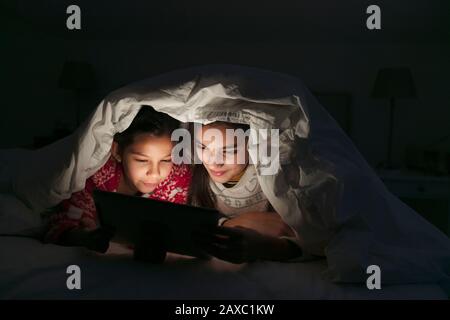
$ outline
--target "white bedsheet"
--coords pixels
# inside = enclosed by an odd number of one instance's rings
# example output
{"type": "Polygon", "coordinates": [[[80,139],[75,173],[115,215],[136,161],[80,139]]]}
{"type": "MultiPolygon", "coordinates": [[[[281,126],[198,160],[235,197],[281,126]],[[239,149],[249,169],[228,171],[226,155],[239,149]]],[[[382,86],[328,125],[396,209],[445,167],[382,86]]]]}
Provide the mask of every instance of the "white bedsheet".
{"type": "Polygon", "coordinates": [[[120,252],[113,249],[111,255],[97,255],[81,249],[42,244],[35,240],[26,238],[2,237],[0,241],[0,299],[168,299],[447,299],[445,294],[437,285],[410,285],[382,286],[381,290],[369,290],[363,286],[347,285],[338,285],[322,279],[321,273],[326,269],[325,260],[297,263],[260,262],[251,264],[235,265],[215,259],[208,261],[204,261],[171,254],[163,265],[154,265],[135,262],[128,252],[120,252]],[[81,290],[67,290],[66,285],[66,268],[73,263],[81,267],[81,290]]]}

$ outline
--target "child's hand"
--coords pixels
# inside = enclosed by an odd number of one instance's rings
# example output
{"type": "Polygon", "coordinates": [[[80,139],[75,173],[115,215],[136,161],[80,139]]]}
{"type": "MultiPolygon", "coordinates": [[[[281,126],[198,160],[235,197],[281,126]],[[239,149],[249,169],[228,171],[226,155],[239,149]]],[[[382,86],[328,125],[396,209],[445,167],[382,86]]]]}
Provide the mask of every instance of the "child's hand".
{"type": "Polygon", "coordinates": [[[169,232],[166,225],[154,222],[144,221],[141,225],[141,233],[139,241],[135,243],[134,252],[134,259],[138,261],[154,263],[163,263],[166,257],[167,252],[166,249],[166,241],[165,243],[166,236],[169,232]]]}
{"type": "Polygon", "coordinates": [[[287,240],[264,235],[254,230],[238,226],[234,228],[224,227],[216,227],[208,232],[202,231],[193,234],[193,239],[197,245],[211,255],[223,260],[235,263],[251,262],[258,259],[273,260],[283,260],[291,258],[299,254],[287,241],[287,240]]]}
{"type": "Polygon", "coordinates": [[[165,248],[162,244],[157,241],[141,241],[135,244],[134,251],[134,259],[143,262],[156,263],[156,264],[164,262],[167,254],[167,252],[165,248]]]}
{"type": "Polygon", "coordinates": [[[81,228],[74,228],[69,230],[64,233],[59,240],[58,244],[65,246],[75,246],[82,247],[102,253],[106,252],[109,246],[109,242],[114,235],[114,231],[108,228],[102,227],[94,230],[88,230],[81,228]]]}
{"type": "Polygon", "coordinates": [[[291,228],[283,221],[278,213],[274,212],[247,212],[249,213],[244,213],[234,218],[229,219],[223,223],[223,226],[228,227],[242,227],[255,230],[264,235],[275,237],[287,236],[290,237],[295,237],[295,235],[291,228]]]}
{"type": "Polygon", "coordinates": [[[114,231],[107,228],[101,227],[91,231],[87,231],[87,234],[85,240],[85,247],[96,252],[105,253],[108,249],[110,241],[114,235],[114,231]]]}

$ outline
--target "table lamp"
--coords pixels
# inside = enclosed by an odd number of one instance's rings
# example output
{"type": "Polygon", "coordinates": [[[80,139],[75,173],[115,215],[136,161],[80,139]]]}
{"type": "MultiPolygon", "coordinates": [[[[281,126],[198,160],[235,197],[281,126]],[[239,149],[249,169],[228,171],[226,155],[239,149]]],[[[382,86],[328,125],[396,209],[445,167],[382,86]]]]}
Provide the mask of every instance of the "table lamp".
{"type": "Polygon", "coordinates": [[[412,76],[409,68],[401,67],[396,68],[383,68],[379,70],[376,78],[371,96],[374,98],[382,98],[389,99],[389,122],[387,158],[385,168],[390,169],[394,168],[392,161],[393,130],[395,111],[394,113],[395,105],[395,100],[398,98],[412,98],[416,97],[416,90],[412,76]]]}

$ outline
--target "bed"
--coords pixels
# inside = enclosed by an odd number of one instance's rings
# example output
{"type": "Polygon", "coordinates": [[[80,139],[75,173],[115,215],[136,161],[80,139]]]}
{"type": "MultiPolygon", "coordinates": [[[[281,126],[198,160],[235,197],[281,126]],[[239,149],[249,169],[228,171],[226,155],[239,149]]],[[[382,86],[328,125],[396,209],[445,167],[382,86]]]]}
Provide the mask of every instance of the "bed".
{"type": "Polygon", "coordinates": [[[147,264],[134,261],[130,252],[113,245],[108,255],[94,254],[80,248],[71,248],[41,243],[34,239],[14,237],[0,237],[0,299],[263,299],[285,300],[296,299],[447,299],[446,295],[440,287],[433,284],[384,286],[379,290],[370,290],[363,286],[334,284],[323,279],[321,274],[326,268],[326,260],[295,263],[261,262],[237,265],[214,259],[207,261],[173,254],[169,254],[164,264],[160,265],[147,264]],[[81,271],[81,290],[69,290],[65,284],[69,276],[66,272],[69,265],[78,265],[81,271]]]}

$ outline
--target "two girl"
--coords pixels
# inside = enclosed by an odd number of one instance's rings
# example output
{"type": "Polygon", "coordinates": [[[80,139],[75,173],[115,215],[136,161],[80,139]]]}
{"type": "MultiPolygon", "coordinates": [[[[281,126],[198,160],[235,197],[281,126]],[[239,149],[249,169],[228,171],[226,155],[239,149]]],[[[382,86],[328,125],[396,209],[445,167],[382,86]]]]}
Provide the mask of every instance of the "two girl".
{"type": "MultiPolygon", "coordinates": [[[[282,220],[278,213],[274,211],[259,185],[254,166],[248,162],[247,140],[243,143],[238,143],[237,139],[230,141],[211,139],[210,130],[220,131],[225,138],[227,129],[247,131],[248,126],[223,122],[217,122],[202,126],[193,132],[195,151],[202,164],[192,166],[192,172],[186,164],[176,165],[172,163],[171,155],[173,146],[170,134],[180,125],[177,121],[164,113],[157,112],[150,107],[143,106],[128,129],[114,136],[110,159],[102,168],[86,181],[85,189],[72,195],[70,199],[63,201],[60,205],[60,211],[52,217],[50,228],[46,236],[47,241],[63,245],[82,246],[101,252],[106,252],[113,233],[103,228],[98,228],[97,218],[92,193],[95,188],[102,190],[206,207],[216,208],[227,216],[216,229],[196,233],[193,238],[201,248],[211,255],[235,263],[250,262],[258,259],[275,260],[287,260],[301,255],[301,250],[294,240],[296,235],[282,220]],[[243,159],[237,159],[243,154],[243,159]]],[[[152,247],[150,243],[146,243],[147,250],[152,247]]]]}

